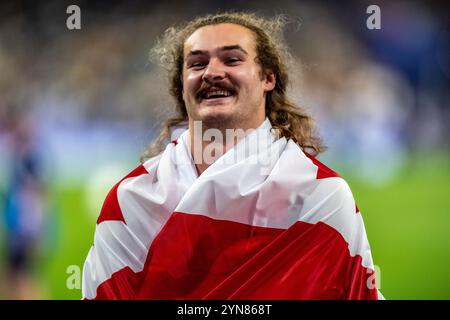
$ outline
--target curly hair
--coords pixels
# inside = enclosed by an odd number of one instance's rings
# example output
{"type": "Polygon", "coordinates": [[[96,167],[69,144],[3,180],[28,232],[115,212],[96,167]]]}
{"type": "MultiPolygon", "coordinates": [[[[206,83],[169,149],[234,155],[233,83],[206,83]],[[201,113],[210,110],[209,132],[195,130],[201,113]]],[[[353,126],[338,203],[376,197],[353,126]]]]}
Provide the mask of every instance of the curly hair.
{"type": "Polygon", "coordinates": [[[164,32],[163,36],[150,51],[150,60],[159,62],[168,73],[170,94],[175,98],[176,104],[175,115],[166,120],[159,135],[140,157],[142,162],[162,152],[169,140],[173,129],[188,123],[188,114],[182,94],[183,89],[182,76],[184,59],[183,50],[186,39],[198,29],[205,26],[226,23],[240,25],[252,31],[256,36],[256,45],[257,61],[265,73],[268,69],[276,75],[276,84],[274,89],[267,93],[265,106],[266,114],[271,123],[272,127],[278,131],[278,136],[293,140],[304,150],[315,156],[324,151],[325,147],[317,134],[313,119],[304,109],[289,100],[286,92],[289,81],[288,69],[293,63],[293,59],[285,43],[282,32],[287,21],[286,16],[278,15],[271,19],[260,17],[253,13],[239,12],[226,12],[213,15],[206,15],[176,27],[170,27],[164,32]]]}

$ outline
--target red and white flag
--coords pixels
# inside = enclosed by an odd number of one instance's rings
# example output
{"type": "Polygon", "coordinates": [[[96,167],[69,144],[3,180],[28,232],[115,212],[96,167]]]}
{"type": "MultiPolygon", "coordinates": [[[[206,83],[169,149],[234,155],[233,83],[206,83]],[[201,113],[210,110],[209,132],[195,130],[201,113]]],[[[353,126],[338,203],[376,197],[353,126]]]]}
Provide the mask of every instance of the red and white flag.
{"type": "Polygon", "coordinates": [[[379,294],[375,284],[373,261],[362,218],[357,208],[349,186],[341,177],[314,158],[303,152],[297,144],[284,138],[278,139],[271,132],[271,123],[267,119],[264,123],[221,157],[198,177],[188,143],[190,133],[186,131],[160,155],[147,161],[129,174],[112,188],[105,201],[97,222],[93,245],[89,252],[84,266],[82,291],[84,299],[377,299],[379,294]]]}

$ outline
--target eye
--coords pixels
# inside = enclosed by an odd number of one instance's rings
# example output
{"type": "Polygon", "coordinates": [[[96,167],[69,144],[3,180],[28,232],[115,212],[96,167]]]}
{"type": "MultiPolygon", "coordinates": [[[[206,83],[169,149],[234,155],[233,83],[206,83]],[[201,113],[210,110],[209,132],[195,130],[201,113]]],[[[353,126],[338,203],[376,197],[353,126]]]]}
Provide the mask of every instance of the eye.
{"type": "Polygon", "coordinates": [[[194,70],[199,70],[205,67],[206,65],[206,63],[202,62],[195,62],[191,64],[190,64],[189,68],[196,69],[194,70]]]}
{"type": "Polygon", "coordinates": [[[240,58],[236,57],[230,57],[225,60],[225,63],[228,65],[234,65],[238,64],[241,60],[240,58]]]}

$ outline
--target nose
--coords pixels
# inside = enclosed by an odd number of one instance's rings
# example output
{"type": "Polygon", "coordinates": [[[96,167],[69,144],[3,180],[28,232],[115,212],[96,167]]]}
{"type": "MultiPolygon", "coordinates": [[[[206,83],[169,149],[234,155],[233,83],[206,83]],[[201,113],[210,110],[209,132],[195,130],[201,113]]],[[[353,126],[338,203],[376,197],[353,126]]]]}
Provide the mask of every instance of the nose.
{"type": "Polygon", "coordinates": [[[211,84],[215,82],[215,81],[219,81],[225,78],[225,73],[222,67],[221,68],[221,63],[215,59],[211,59],[208,64],[207,68],[205,70],[203,75],[202,76],[202,80],[209,84],[211,84]]]}

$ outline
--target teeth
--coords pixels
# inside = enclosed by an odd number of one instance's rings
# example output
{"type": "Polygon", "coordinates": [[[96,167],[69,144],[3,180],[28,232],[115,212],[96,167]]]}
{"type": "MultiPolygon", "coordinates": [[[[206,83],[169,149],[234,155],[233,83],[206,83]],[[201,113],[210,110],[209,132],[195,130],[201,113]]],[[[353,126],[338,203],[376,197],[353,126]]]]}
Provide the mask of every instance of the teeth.
{"type": "Polygon", "coordinates": [[[229,91],[225,90],[214,90],[216,91],[211,91],[206,93],[206,98],[210,98],[212,96],[217,95],[221,95],[227,97],[231,95],[231,93],[229,91]]]}

